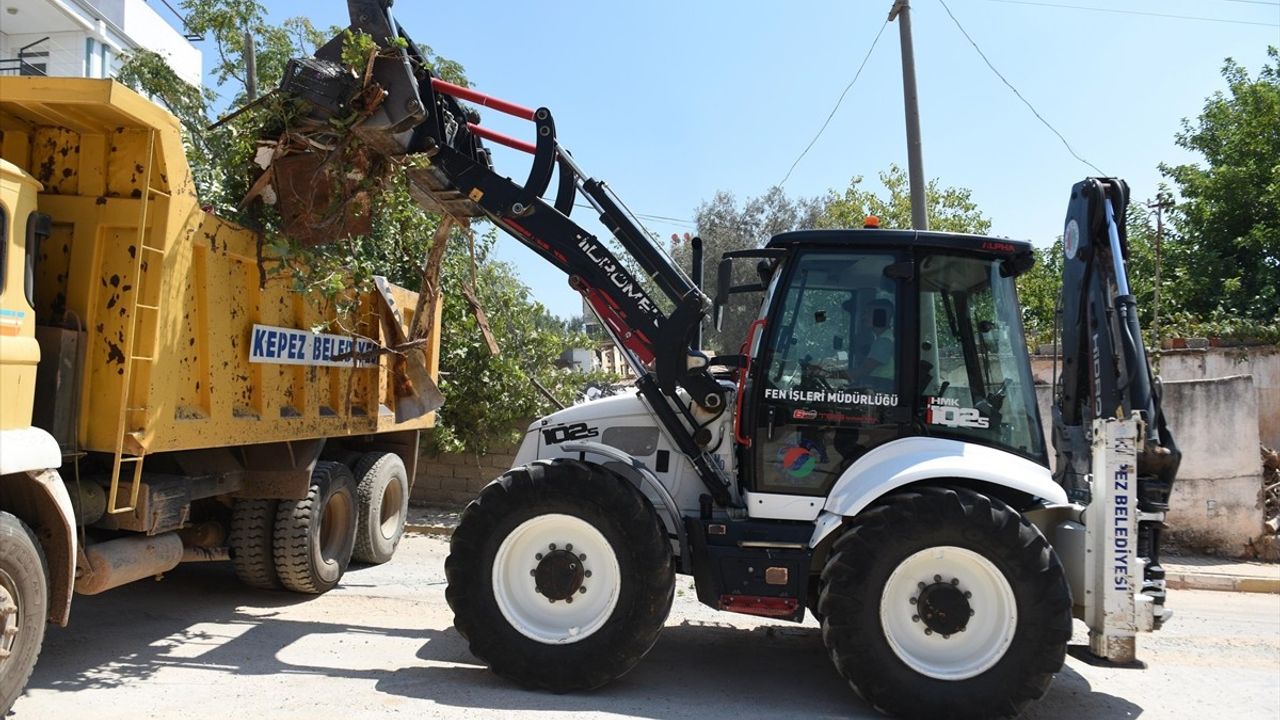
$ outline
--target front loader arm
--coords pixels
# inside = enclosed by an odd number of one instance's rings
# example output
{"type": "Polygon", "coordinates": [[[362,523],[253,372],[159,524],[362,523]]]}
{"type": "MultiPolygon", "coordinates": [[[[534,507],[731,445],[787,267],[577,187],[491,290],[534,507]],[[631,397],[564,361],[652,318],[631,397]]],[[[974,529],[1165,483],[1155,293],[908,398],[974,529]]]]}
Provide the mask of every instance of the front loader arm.
{"type": "Polygon", "coordinates": [[[553,117],[547,108],[530,109],[445,81],[434,74],[427,60],[391,13],[391,0],[348,0],[352,33],[368,34],[380,47],[365,69],[347,68],[341,62],[345,31],[317,51],[316,57],[291,61],[280,89],[285,96],[301,103],[318,126],[341,125],[344,118],[357,117],[349,131],[371,148],[394,160],[425,159],[406,163],[411,194],[425,209],[459,218],[484,217],[568,275],[570,285],[589,303],[638,376],[637,386],[677,446],[689,458],[714,499],[721,505],[731,504],[728,475],[693,438],[697,422],[676,388],[707,412],[725,411],[727,390],[709,374],[707,357],[691,344],[711,307],[710,299],[670,259],[604,183],[587,175],[557,139],[553,117]],[[536,132],[533,144],[481,126],[479,113],[461,100],[532,122],[536,132]],[[523,185],[495,171],[485,140],[531,154],[533,163],[523,185]],[[634,264],[625,264],[606,244],[571,218],[577,198],[587,200],[634,264]],[[544,197],[556,174],[558,178],[554,200],[544,197]]]}

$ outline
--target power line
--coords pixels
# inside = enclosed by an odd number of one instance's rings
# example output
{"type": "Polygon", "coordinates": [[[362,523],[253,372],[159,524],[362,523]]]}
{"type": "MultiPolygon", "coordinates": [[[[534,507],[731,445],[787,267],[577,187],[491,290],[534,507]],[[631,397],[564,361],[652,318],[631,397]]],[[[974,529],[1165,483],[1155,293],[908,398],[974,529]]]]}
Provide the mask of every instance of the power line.
{"type": "MultiPolygon", "coordinates": [[[[1032,2],[1028,0],[986,0],[990,2],[1029,6],[1078,10],[1116,14],[1211,22],[1269,27],[1280,27],[1280,23],[1271,23],[1208,17],[1179,15],[1144,11],[1072,5],[1046,2],[1032,2]]],[[[1269,5],[1274,4],[1255,0],[1250,0],[1256,4],[1269,5]]],[[[1247,0],[1233,0],[1239,2],[1244,2],[1247,0]]]]}
{"type": "Polygon", "coordinates": [[[1234,2],[1239,3],[1260,5],[1276,7],[1280,7],[1280,2],[1273,2],[1269,0],[1220,0],[1224,2],[1234,2]]]}
{"type": "Polygon", "coordinates": [[[944,0],[938,0],[956,26],[995,75],[1028,107],[1038,120],[1055,134],[1073,157],[1102,175],[1107,175],[1102,170],[1079,155],[1071,146],[1063,135],[1047,121],[1025,97],[995,67],[954,15],[944,0]]]}
{"type": "Polygon", "coordinates": [[[813,146],[825,130],[836,113],[846,95],[859,78],[888,23],[887,19],[882,25],[876,35],[853,78],[843,90],[830,113],[814,137],[793,163],[780,183],[778,183],[778,187],[782,187],[788,179],[798,164],[813,146]]]}

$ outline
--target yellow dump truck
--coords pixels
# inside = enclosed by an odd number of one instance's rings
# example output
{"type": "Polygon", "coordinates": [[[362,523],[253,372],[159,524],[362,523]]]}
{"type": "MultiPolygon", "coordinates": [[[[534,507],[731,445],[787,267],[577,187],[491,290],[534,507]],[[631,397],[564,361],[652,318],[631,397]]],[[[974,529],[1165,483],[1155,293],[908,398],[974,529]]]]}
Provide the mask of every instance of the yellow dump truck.
{"type": "Polygon", "coordinates": [[[0,77],[0,716],[24,687],[41,645],[46,621],[66,624],[73,593],[93,594],[194,561],[231,561],[243,583],[317,594],[336,585],[350,560],[381,562],[389,559],[403,530],[420,429],[433,425],[439,317],[418,326],[434,328],[410,353],[379,353],[382,348],[408,342],[417,295],[381,281],[376,291],[348,295],[358,309],[339,322],[323,303],[293,292],[288,278],[266,272],[257,235],[203,210],[196,195],[176,118],[113,80],[0,77]]]}

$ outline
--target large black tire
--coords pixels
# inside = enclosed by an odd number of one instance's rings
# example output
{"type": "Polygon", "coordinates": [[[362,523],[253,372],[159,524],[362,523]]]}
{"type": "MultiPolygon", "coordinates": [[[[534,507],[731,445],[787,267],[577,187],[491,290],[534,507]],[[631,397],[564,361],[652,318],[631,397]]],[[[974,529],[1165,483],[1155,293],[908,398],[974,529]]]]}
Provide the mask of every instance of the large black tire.
{"type": "Polygon", "coordinates": [[[348,567],[354,546],[357,521],[357,505],[354,480],[349,469],[339,462],[318,461],[314,470],[307,498],[296,501],[279,501],[274,532],[274,553],[275,565],[281,584],[287,589],[300,593],[321,594],[336,586],[348,567]]]}
{"type": "Polygon", "coordinates": [[[274,500],[248,499],[237,499],[233,506],[230,532],[228,540],[231,557],[236,574],[241,582],[252,588],[268,590],[279,589],[281,585],[275,566],[274,553],[274,531],[278,502],[274,500]]]}
{"type": "Polygon", "coordinates": [[[837,669],[864,700],[883,713],[906,718],[984,718],[1014,716],[1028,703],[1042,696],[1062,664],[1072,632],[1072,597],[1061,563],[1037,528],[1002,501],[965,489],[926,488],[896,495],[861,514],[835,545],[822,574],[820,606],[824,642],[837,669]],[[997,569],[1007,583],[1016,613],[1016,623],[995,621],[996,633],[1006,633],[1013,624],[1011,640],[1000,655],[998,635],[986,634],[989,669],[979,672],[984,663],[973,663],[974,676],[945,679],[919,671],[925,663],[912,667],[890,641],[886,626],[909,629],[902,637],[927,654],[953,646],[928,644],[955,642],[935,625],[956,634],[954,617],[976,616],[967,636],[953,635],[972,644],[979,613],[998,618],[1004,614],[993,611],[994,603],[979,596],[1000,593],[980,593],[958,604],[963,610],[938,615],[954,585],[960,592],[980,581],[982,562],[988,563],[998,588],[997,569]],[[896,568],[914,568],[912,557],[945,564],[952,557],[964,558],[967,551],[982,558],[972,566],[956,560],[954,575],[916,578],[908,573],[892,577],[896,568]],[[893,596],[893,588],[916,588],[910,598],[893,596]],[[953,550],[917,554],[929,548],[961,548],[953,550]],[[926,590],[940,601],[926,601],[926,590]],[[918,628],[921,637],[907,637],[918,628]],[[905,613],[905,621],[893,613],[905,613]]]}
{"type": "MultiPolygon", "coordinates": [[[[455,615],[454,626],[469,642],[472,653],[490,666],[495,673],[531,688],[561,692],[597,688],[627,673],[653,646],[671,608],[674,591],[673,559],[665,527],[648,501],[630,482],[599,466],[572,460],[552,460],[510,470],[484,488],[477,499],[468,504],[452,537],[450,554],[446,560],[447,600],[455,615]],[[616,604],[599,612],[597,627],[579,639],[552,643],[530,637],[508,620],[495,597],[495,559],[501,547],[509,547],[530,524],[561,518],[578,538],[603,537],[613,556],[583,558],[583,568],[597,567],[597,578],[616,573],[617,583],[592,587],[592,592],[616,597],[616,604]]],[[[594,602],[595,596],[576,595],[572,584],[567,591],[570,599],[594,602]]],[[[569,544],[560,549],[573,551],[573,537],[565,537],[569,544]]],[[[553,545],[543,551],[550,562],[553,545]]],[[[531,556],[529,575],[537,571],[531,556]]],[[[506,598],[515,592],[502,589],[506,598]]]]}
{"type": "Polygon", "coordinates": [[[31,530],[19,518],[0,510],[0,717],[5,716],[26,685],[42,646],[48,613],[48,571],[43,551],[31,530]]]}
{"type": "Polygon", "coordinates": [[[354,475],[357,483],[358,507],[358,525],[353,559],[363,563],[380,564],[391,560],[403,534],[407,517],[410,488],[404,462],[393,452],[370,452],[361,456],[355,466],[354,475]]]}

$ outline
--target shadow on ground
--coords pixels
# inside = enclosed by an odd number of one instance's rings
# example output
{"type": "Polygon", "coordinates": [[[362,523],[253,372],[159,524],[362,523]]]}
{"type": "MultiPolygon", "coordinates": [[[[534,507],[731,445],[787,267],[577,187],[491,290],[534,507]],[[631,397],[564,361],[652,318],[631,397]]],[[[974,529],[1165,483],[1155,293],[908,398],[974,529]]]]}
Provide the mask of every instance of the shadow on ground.
{"type": "MultiPolygon", "coordinates": [[[[209,671],[208,683],[234,683],[234,677],[306,675],[371,681],[377,692],[457,708],[482,708],[511,711],[608,712],[645,718],[768,717],[881,717],[857,698],[829,664],[817,627],[768,624],[747,630],[716,622],[672,622],[640,666],[619,681],[591,693],[561,695],[523,690],[489,672],[471,656],[463,639],[451,628],[363,626],[354,614],[351,622],[302,621],[281,616],[281,612],[310,598],[294,594],[250,591],[236,584],[228,569],[206,566],[176,570],[162,586],[142,582],[98,597],[80,597],[69,629],[51,629],[30,688],[66,692],[134,685],[171,666],[209,671]],[[413,655],[377,658],[401,669],[361,668],[355,657],[344,656],[341,648],[366,642],[374,636],[394,636],[419,649],[413,655]],[[298,653],[280,652],[306,637],[339,634],[342,640],[331,654],[298,661],[298,653]]],[[[1093,691],[1085,677],[1066,666],[1045,698],[1026,714],[1039,720],[1138,717],[1142,709],[1120,698],[1093,691]]],[[[348,578],[358,586],[359,572],[348,578]]]]}

